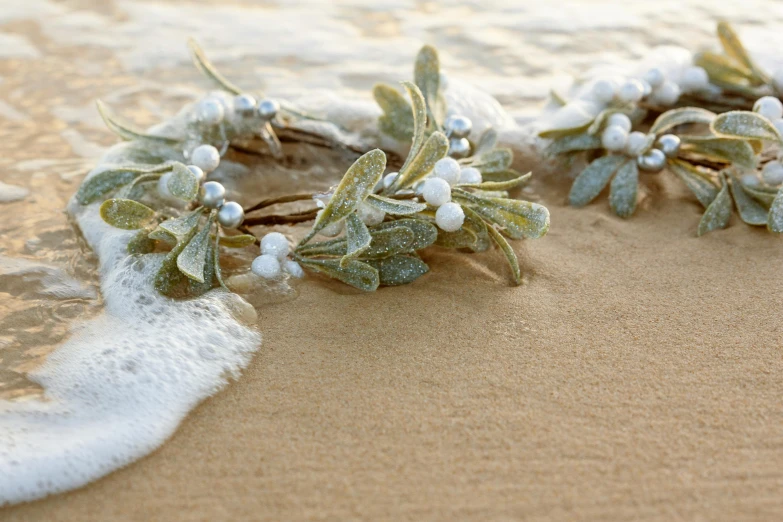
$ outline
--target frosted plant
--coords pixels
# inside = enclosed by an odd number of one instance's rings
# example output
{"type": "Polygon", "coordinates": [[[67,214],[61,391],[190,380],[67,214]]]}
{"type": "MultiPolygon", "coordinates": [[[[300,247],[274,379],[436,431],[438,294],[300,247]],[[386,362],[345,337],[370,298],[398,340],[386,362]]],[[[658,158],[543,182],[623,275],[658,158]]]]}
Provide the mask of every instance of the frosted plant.
{"type": "MultiPolygon", "coordinates": [[[[154,284],[162,294],[174,297],[197,295],[219,285],[226,287],[220,267],[220,248],[243,248],[260,243],[261,254],[251,263],[250,271],[260,278],[301,277],[308,271],[320,273],[369,292],[381,285],[398,285],[412,282],[430,269],[418,253],[431,246],[484,252],[496,243],[509,262],[514,282],[521,283],[521,272],[517,258],[507,239],[543,237],[549,226],[549,212],[542,205],[510,198],[508,194],[531,178],[511,170],[511,150],[496,147],[497,134],[489,128],[475,144],[467,140],[472,125],[465,117],[450,117],[443,126],[437,123],[443,110],[438,91],[437,54],[426,47],[417,60],[416,77],[429,95],[428,99],[415,83],[402,82],[411,102],[404,99],[411,133],[398,136],[411,142],[409,154],[397,172],[386,173],[387,154],[378,149],[363,153],[347,171],[338,185],[325,194],[306,192],[267,199],[246,208],[225,199],[225,187],[206,178],[217,169],[226,150],[253,138],[263,138],[274,157],[282,156],[277,132],[292,130],[281,117],[310,118],[273,100],[261,100],[242,92],[217,72],[192,41],[191,47],[197,66],[234,97],[207,97],[179,118],[184,120],[184,130],[140,131],[121,121],[99,102],[97,106],[108,127],[128,142],[137,157],[147,158],[149,162],[108,167],[90,176],[79,189],[75,200],[84,205],[102,201],[99,214],[110,226],[138,232],[128,245],[129,254],[167,252],[154,284]],[[281,233],[254,235],[253,226],[303,223],[313,221],[312,231],[293,249],[281,233]],[[270,207],[309,200],[315,207],[287,214],[255,214],[270,207]],[[316,236],[336,237],[332,240],[314,241],[316,236]]],[[[381,128],[388,130],[398,123],[381,119],[381,128]]],[[[306,139],[303,135],[291,134],[292,139],[306,139]]],[[[350,147],[332,141],[329,146],[350,147]]]]}

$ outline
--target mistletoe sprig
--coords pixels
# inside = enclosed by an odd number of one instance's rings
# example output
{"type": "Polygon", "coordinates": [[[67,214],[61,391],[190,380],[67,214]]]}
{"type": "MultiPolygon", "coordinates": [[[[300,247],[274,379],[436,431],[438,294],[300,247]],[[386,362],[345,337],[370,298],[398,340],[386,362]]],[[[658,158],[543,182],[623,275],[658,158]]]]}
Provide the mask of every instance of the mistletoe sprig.
{"type": "MultiPolygon", "coordinates": [[[[419,253],[431,246],[482,252],[497,244],[508,260],[515,283],[522,282],[518,260],[507,239],[543,237],[549,226],[549,213],[543,205],[509,198],[509,192],[529,181],[530,174],[522,175],[511,169],[511,150],[496,147],[498,135],[489,128],[475,145],[467,140],[471,125],[467,118],[452,117],[444,128],[435,122],[445,108],[437,88],[437,56],[432,49],[423,65],[417,62],[417,76],[430,94],[429,102],[415,83],[402,82],[410,98],[411,149],[399,172],[386,173],[387,154],[377,149],[365,153],[349,168],[338,185],[325,194],[293,194],[264,200],[244,210],[237,202],[226,201],[223,185],[205,178],[220,166],[222,151],[260,128],[274,142],[276,110],[270,117],[248,95],[236,94],[229,113],[219,99],[207,98],[195,107],[196,118],[188,120],[184,137],[141,132],[118,120],[103,104],[97,105],[108,126],[149,159],[149,163],[112,166],[95,172],[83,184],[75,198],[84,205],[102,201],[99,212],[104,221],[116,228],[139,231],[127,245],[130,254],[166,253],[154,281],[158,292],[173,297],[197,295],[217,286],[225,286],[220,265],[221,247],[242,248],[260,242],[261,254],[252,262],[251,271],[262,278],[303,277],[305,270],[323,274],[363,290],[372,291],[383,285],[398,285],[412,282],[430,269],[419,253]],[[276,232],[257,238],[249,229],[261,225],[301,223],[314,220],[313,229],[292,251],[286,237],[276,232]],[[317,208],[287,214],[249,215],[268,207],[314,199],[317,208]],[[313,241],[317,235],[332,237],[336,239],[313,241]]],[[[239,92],[206,61],[199,49],[191,44],[198,66],[230,93],[239,92]]]]}
{"type": "Polygon", "coordinates": [[[569,194],[570,204],[578,207],[591,203],[609,184],[609,202],[614,213],[621,217],[629,217],[636,211],[640,173],[657,174],[666,169],[677,175],[706,209],[697,229],[697,235],[727,227],[734,205],[740,217],[747,224],[767,227],[771,232],[783,233],[783,165],[776,161],[769,162],[761,174],[758,169],[765,142],[779,148],[783,140],[776,126],[783,116],[783,106],[778,99],[767,97],[756,102],[756,112],[734,111],[718,114],[696,107],[674,109],[661,114],[647,132],[631,131],[632,125],[630,115],[619,111],[605,111],[583,132],[563,135],[552,142],[548,149],[549,153],[563,157],[572,157],[577,154],[588,154],[593,160],[576,178],[569,194]]]}

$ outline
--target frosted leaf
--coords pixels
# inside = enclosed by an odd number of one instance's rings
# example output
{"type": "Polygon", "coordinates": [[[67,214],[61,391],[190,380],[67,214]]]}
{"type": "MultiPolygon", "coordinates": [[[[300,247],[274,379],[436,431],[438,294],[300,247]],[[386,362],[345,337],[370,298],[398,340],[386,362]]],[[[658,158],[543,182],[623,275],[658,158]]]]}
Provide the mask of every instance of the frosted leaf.
{"type": "Polygon", "coordinates": [[[464,226],[458,230],[451,232],[439,230],[437,239],[435,243],[438,246],[446,248],[470,248],[475,247],[478,241],[478,237],[474,231],[464,226]]]}
{"type": "Polygon", "coordinates": [[[696,167],[682,160],[674,160],[667,163],[669,170],[677,175],[694,194],[702,205],[707,208],[717,195],[719,190],[711,180],[707,174],[703,173],[696,167]]]}
{"type": "Polygon", "coordinates": [[[437,126],[441,121],[444,115],[445,111],[444,103],[439,94],[440,84],[439,57],[436,50],[433,46],[425,45],[419,52],[416,58],[414,69],[414,81],[425,98],[429,111],[434,120],[432,123],[437,126]]]}
{"type": "Polygon", "coordinates": [[[370,194],[365,202],[377,209],[391,215],[408,215],[423,211],[428,205],[420,203],[410,200],[399,200],[385,197],[380,195],[370,194]]]}
{"type": "Polygon", "coordinates": [[[141,228],[151,221],[155,215],[155,211],[147,206],[132,200],[115,198],[105,201],[100,208],[100,215],[105,222],[117,228],[128,230],[132,230],[141,228]]]}
{"type": "Polygon", "coordinates": [[[390,136],[400,141],[407,141],[411,140],[414,134],[414,117],[412,113],[412,108],[408,101],[403,97],[401,93],[391,86],[383,84],[374,85],[373,92],[373,96],[383,112],[379,119],[379,128],[381,132],[390,136]]]}
{"type": "MultiPolygon", "coordinates": [[[[197,68],[224,90],[236,95],[242,94],[244,92],[220,74],[217,70],[207,58],[204,52],[194,39],[190,38],[188,42],[188,46],[190,50],[193,60],[197,68]]],[[[256,93],[259,98],[263,97],[260,93],[256,93]]]]}
{"type": "Polygon", "coordinates": [[[745,223],[756,226],[762,226],[767,224],[768,216],[768,211],[759,203],[746,193],[738,179],[734,176],[730,176],[731,183],[730,185],[731,193],[741,218],[745,223]]]}
{"type": "Polygon", "coordinates": [[[444,134],[440,132],[434,132],[427,140],[416,156],[408,165],[406,169],[401,170],[398,176],[386,192],[392,193],[401,188],[408,187],[419,181],[428,175],[432,170],[436,162],[447,155],[449,146],[448,140],[444,134]]]}
{"type": "Polygon", "coordinates": [[[181,272],[190,278],[202,283],[205,282],[204,271],[204,267],[207,261],[206,257],[210,244],[209,230],[211,223],[211,219],[209,224],[196,233],[177,257],[177,266],[181,272]]]}
{"type": "Polygon", "coordinates": [[[767,226],[770,231],[778,233],[783,233],[783,188],[778,191],[778,192],[771,205],[768,217],[767,226]]]}
{"type": "Polygon", "coordinates": [[[638,168],[635,161],[626,161],[618,170],[610,185],[610,205],[615,214],[623,218],[630,217],[635,211],[637,202],[638,182],[638,168]]]}
{"type": "Polygon", "coordinates": [[[198,193],[199,185],[199,179],[194,172],[189,169],[183,163],[174,163],[172,171],[167,184],[168,190],[172,196],[184,201],[190,201],[194,199],[198,193]]]}
{"type": "Polygon", "coordinates": [[[172,235],[178,240],[179,240],[189,235],[198,224],[200,219],[204,212],[202,208],[201,208],[179,217],[166,220],[159,224],[158,228],[172,235]]]}
{"type": "Polygon", "coordinates": [[[351,259],[359,256],[362,252],[368,248],[372,240],[372,237],[363,221],[358,217],[356,213],[352,213],[346,219],[346,243],[347,247],[345,256],[342,258],[340,264],[344,268],[351,259]]]}
{"type": "Polygon", "coordinates": [[[575,179],[569,194],[569,201],[572,206],[578,207],[586,205],[598,196],[605,187],[614,173],[618,170],[623,163],[629,161],[627,157],[620,155],[609,155],[596,159],[585,168],[575,179]]]}
{"type": "Polygon", "coordinates": [[[242,248],[253,245],[256,241],[256,237],[252,235],[246,234],[237,234],[239,235],[225,236],[221,236],[219,239],[219,245],[229,248],[242,248]]]}
{"type": "Polygon", "coordinates": [[[86,205],[99,199],[112,191],[130,183],[142,175],[150,173],[162,172],[171,168],[167,163],[161,166],[144,167],[138,166],[131,166],[107,170],[98,173],[90,177],[83,182],[76,194],[77,201],[82,205],[86,205]]]}
{"type": "Polygon", "coordinates": [[[413,129],[413,134],[412,143],[408,157],[400,170],[405,170],[410,162],[420,150],[426,136],[427,115],[426,111],[427,109],[426,102],[419,88],[414,84],[410,82],[402,82],[403,85],[411,99],[412,103],[413,129]]]}
{"type": "Polygon", "coordinates": [[[697,235],[701,236],[713,230],[725,228],[729,221],[732,209],[732,204],[727,182],[723,181],[722,187],[715,198],[708,206],[700,221],[697,231],[697,235]]]}
{"type": "Polygon", "coordinates": [[[683,139],[683,150],[695,153],[703,157],[710,159],[729,162],[734,165],[751,169],[756,169],[758,160],[752,146],[746,141],[734,139],[707,137],[688,137],[683,139]]]}
{"type": "MultiPolygon", "coordinates": [[[[392,230],[400,228],[407,228],[413,233],[413,241],[409,246],[410,250],[415,251],[428,247],[434,243],[438,235],[438,231],[434,225],[422,219],[406,218],[393,221],[388,221],[376,226],[372,232],[374,236],[383,230],[392,230]]],[[[375,247],[371,244],[371,249],[375,247]]]]}
{"type": "Polygon", "coordinates": [[[385,259],[372,261],[369,263],[378,270],[381,285],[390,286],[396,286],[411,283],[429,271],[428,265],[418,258],[413,256],[405,255],[396,255],[385,259]]]}
{"type": "Polygon", "coordinates": [[[508,242],[494,227],[487,227],[490,236],[494,242],[498,245],[505,256],[511,269],[514,280],[517,285],[521,284],[521,273],[517,256],[508,242]]]}
{"type": "Polygon", "coordinates": [[[546,153],[550,155],[555,155],[572,152],[593,150],[602,148],[602,141],[600,136],[592,135],[585,133],[580,133],[559,138],[553,141],[546,149],[546,153]]]}
{"type": "Polygon", "coordinates": [[[663,112],[654,122],[650,129],[650,133],[657,134],[661,134],[677,126],[684,124],[710,124],[717,114],[704,109],[693,107],[686,107],[663,112]]]}
{"type": "Polygon", "coordinates": [[[498,132],[493,128],[489,126],[481,135],[474,149],[474,155],[479,157],[484,154],[491,151],[496,147],[498,140],[498,132]]]}
{"type": "Polygon", "coordinates": [[[339,259],[328,259],[324,260],[320,259],[300,258],[297,260],[303,265],[313,270],[324,274],[356,288],[366,291],[372,291],[376,290],[380,283],[378,270],[363,262],[355,260],[349,260],[345,266],[341,266],[339,259]]]}
{"type": "Polygon", "coordinates": [[[382,177],[386,163],[386,155],[379,149],[375,149],[363,155],[350,167],[342,179],[329,202],[316,219],[312,232],[316,233],[331,224],[340,221],[355,211],[371,192],[382,177]]]}
{"type": "Polygon", "coordinates": [[[532,176],[532,172],[510,179],[506,181],[487,181],[477,184],[469,185],[471,184],[460,184],[459,187],[466,187],[475,188],[488,191],[507,191],[525,184],[532,176]]]}
{"type": "Polygon", "coordinates": [[[179,140],[172,138],[147,134],[144,132],[136,129],[131,125],[122,121],[112,113],[102,101],[98,100],[96,103],[98,110],[104,122],[112,132],[124,140],[129,141],[133,140],[152,141],[158,141],[170,145],[178,143],[179,140]]]}
{"type": "Polygon", "coordinates": [[[481,197],[464,191],[460,189],[455,189],[455,198],[465,202],[480,215],[492,222],[497,224],[504,228],[507,234],[514,239],[518,239],[524,237],[533,239],[541,237],[546,234],[549,228],[550,218],[548,209],[540,204],[519,200],[490,197],[481,197]]]}
{"type": "Polygon", "coordinates": [[[714,134],[720,137],[739,139],[756,139],[768,141],[783,141],[780,134],[771,122],[762,116],[750,111],[730,111],[719,115],[715,117],[711,124],[711,129],[714,134]]]}
{"type": "Polygon", "coordinates": [[[513,161],[513,152],[507,148],[499,148],[491,151],[480,156],[477,161],[476,161],[470,165],[480,170],[482,174],[500,172],[508,169],[513,161]]]}
{"type": "Polygon", "coordinates": [[[756,72],[757,68],[748,54],[736,33],[728,22],[722,21],[718,23],[717,30],[718,37],[725,53],[751,71],[756,72]]]}

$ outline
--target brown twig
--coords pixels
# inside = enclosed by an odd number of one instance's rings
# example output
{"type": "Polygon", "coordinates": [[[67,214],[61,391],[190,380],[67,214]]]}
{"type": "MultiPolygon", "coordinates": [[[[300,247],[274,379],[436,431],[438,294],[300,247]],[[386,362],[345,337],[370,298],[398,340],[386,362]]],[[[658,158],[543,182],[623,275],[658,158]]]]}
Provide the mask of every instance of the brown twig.
{"type": "Polygon", "coordinates": [[[313,198],[313,193],[301,193],[299,194],[294,194],[265,199],[244,210],[246,214],[252,212],[277,204],[289,203],[292,202],[308,200],[313,198]]]}

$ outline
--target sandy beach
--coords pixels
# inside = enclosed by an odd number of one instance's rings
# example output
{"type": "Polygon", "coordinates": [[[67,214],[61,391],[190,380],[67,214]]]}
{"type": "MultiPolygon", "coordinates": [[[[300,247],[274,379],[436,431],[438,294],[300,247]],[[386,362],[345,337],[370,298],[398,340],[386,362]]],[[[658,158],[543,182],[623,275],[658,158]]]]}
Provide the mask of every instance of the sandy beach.
{"type": "MultiPolygon", "coordinates": [[[[471,256],[432,248],[424,257],[433,270],[411,285],[365,294],[312,275],[298,286],[299,297],[257,308],[264,343],[239,380],[192,411],[170,440],[151,455],[79,490],[0,510],[0,521],[295,520],[699,520],[766,521],[781,518],[783,483],[783,321],[783,239],[732,219],[729,228],[696,238],[696,227],[703,209],[670,175],[646,178],[647,195],[633,219],[623,220],[611,214],[605,197],[581,210],[566,206],[569,181],[543,174],[533,181],[536,198],[551,210],[551,229],[544,239],[514,243],[525,276],[522,287],[511,287],[506,262],[497,250],[471,256]]],[[[72,111],[54,110],[66,103],[54,98],[40,115],[35,104],[15,104],[29,119],[2,122],[2,181],[31,188],[52,206],[43,219],[33,212],[34,199],[0,205],[5,222],[17,215],[21,226],[3,225],[4,255],[34,257],[23,242],[42,228],[59,240],[69,237],[61,208],[80,180],[61,165],[35,177],[10,165],[47,156],[46,150],[30,151],[29,144],[51,145],[50,157],[91,159],[85,144],[109,145],[113,138],[94,124],[90,99],[145,81],[158,86],[176,75],[128,72],[129,58],[85,43],[58,55],[56,37],[45,36],[35,21],[21,16],[0,26],[1,31],[29,39],[42,56],[0,58],[0,92],[10,105],[27,77],[39,83],[35,98],[57,97],[55,81],[43,86],[45,78],[65,78],[63,92],[72,111]],[[82,69],[67,70],[68,58],[78,50],[116,75],[91,76],[82,69]],[[70,127],[79,130],[82,142],[67,133],[70,127]]],[[[155,119],[141,109],[174,111],[180,91],[161,96],[131,93],[126,101],[140,125],[155,119]]],[[[30,318],[19,295],[0,287],[0,306],[8,331],[30,318]]],[[[517,117],[532,112],[535,105],[518,92],[509,94],[517,117]]],[[[707,42],[714,22],[699,24],[699,43],[707,42]]],[[[87,9],[108,17],[120,14],[93,5],[87,9]]],[[[621,20],[612,37],[635,27],[621,20]]],[[[68,244],[68,256],[81,257],[78,245],[68,244]]],[[[85,284],[95,285],[94,275],[80,275],[85,284]]]]}

